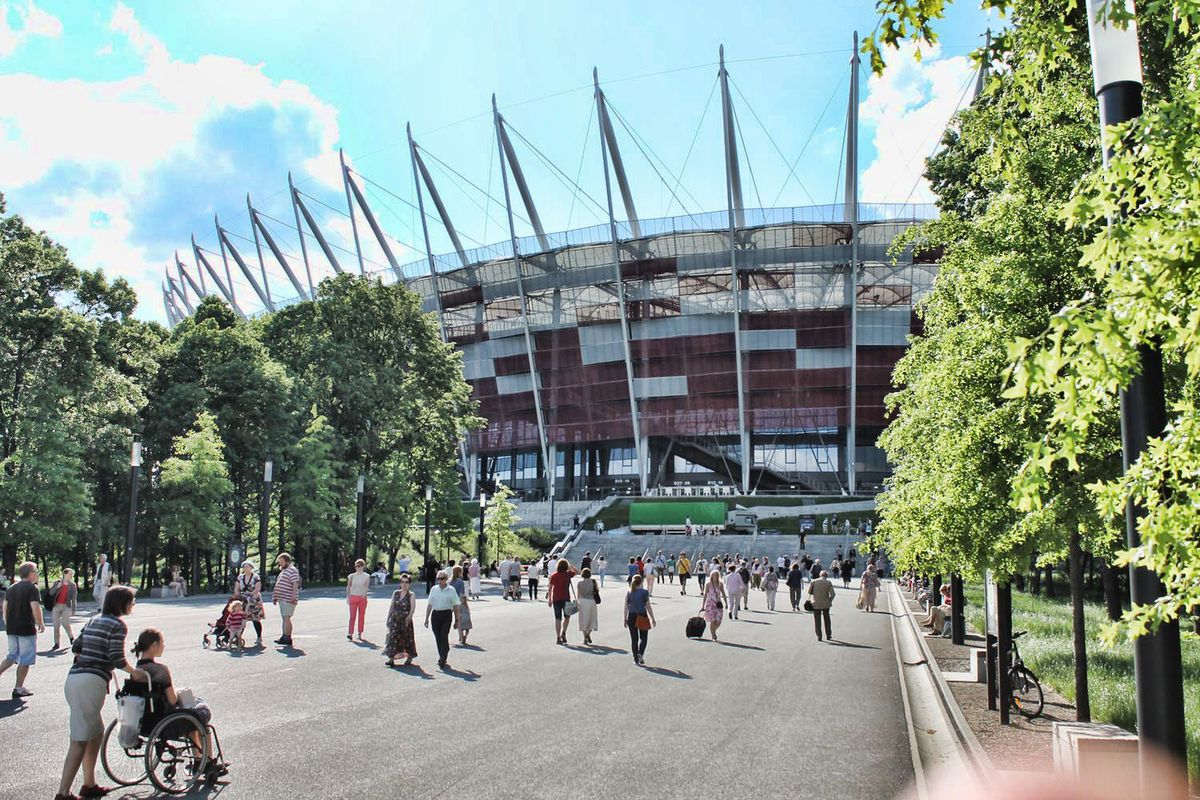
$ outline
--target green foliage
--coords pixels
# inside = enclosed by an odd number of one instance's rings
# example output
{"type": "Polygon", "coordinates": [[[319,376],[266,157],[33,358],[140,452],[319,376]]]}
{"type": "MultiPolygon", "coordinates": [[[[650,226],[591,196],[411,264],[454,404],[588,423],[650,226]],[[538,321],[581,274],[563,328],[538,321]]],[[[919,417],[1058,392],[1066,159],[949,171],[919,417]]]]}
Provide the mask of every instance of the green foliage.
{"type": "Polygon", "coordinates": [[[218,434],[216,420],[209,412],[203,412],[198,416],[193,429],[174,440],[171,456],[162,462],[159,483],[160,494],[158,499],[159,515],[165,533],[172,538],[204,549],[219,548],[226,538],[227,529],[222,521],[221,506],[232,490],[224,457],[224,446],[218,434]]]}
{"type": "MultiPolygon", "coordinates": [[[[896,416],[879,441],[896,468],[879,502],[881,538],[901,566],[919,566],[922,570],[980,575],[985,568],[1005,574],[1021,570],[1033,555],[1056,559],[1064,554],[1069,530],[1079,528],[1091,550],[1106,555],[1115,531],[1099,518],[1085,488],[1089,479],[1112,474],[1116,442],[1113,409],[1105,414],[1104,436],[1079,465],[1088,478],[1062,470],[1047,474],[1046,503],[1037,509],[1011,506],[1012,480],[1026,456],[1028,432],[1045,429],[1048,404],[1003,394],[1009,344],[1016,338],[1035,336],[1058,309],[1091,288],[1090,273],[1074,265],[1084,237],[1061,222],[1059,211],[1076,183],[1099,159],[1093,129],[1087,121],[1094,112],[1085,62],[1062,60],[1041,70],[1039,95],[1032,103],[1009,78],[996,79],[992,92],[960,115],[944,142],[946,148],[929,162],[928,174],[942,205],[942,217],[909,234],[914,247],[941,250],[940,269],[932,292],[918,309],[925,326],[897,366],[893,380],[901,387],[888,401],[896,416]],[[1013,119],[1020,135],[1000,162],[992,155],[996,129],[1013,119]]],[[[1021,62],[1036,53],[1036,43],[1019,30],[1010,35],[1011,57],[1021,62]]]]}
{"type": "MultiPolygon", "coordinates": [[[[336,435],[323,416],[317,416],[310,422],[303,435],[293,449],[289,474],[282,487],[294,534],[306,547],[314,548],[344,539],[346,531],[345,521],[341,518],[343,501],[353,503],[354,487],[338,477],[343,467],[334,455],[336,435]]],[[[349,510],[351,515],[349,531],[353,531],[353,504],[349,510]]]]}
{"type": "Polygon", "coordinates": [[[497,482],[495,491],[488,499],[484,525],[486,548],[487,553],[500,552],[501,558],[512,552],[512,548],[521,542],[514,532],[515,525],[519,520],[515,510],[515,506],[509,499],[512,495],[511,489],[501,482],[497,482]]]}
{"type": "MultiPolygon", "coordinates": [[[[995,344],[1006,343],[1003,389],[995,407],[1018,407],[1005,439],[1024,448],[1014,466],[1011,450],[997,470],[1012,487],[1012,521],[986,533],[999,537],[1041,519],[1080,514],[1095,546],[1111,539],[1130,501],[1147,512],[1138,521],[1143,546],[1118,558],[1158,572],[1167,590],[1154,604],[1133,608],[1105,635],[1111,643],[1123,632],[1134,637],[1200,604],[1200,481],[1200,408],[1196,401],[1200,377],[1200,287],[1194,267],[1200,251],[1200,86],[1199,0],[1148,0],[1139,4],[1137,17],[1145,75],[1145,113],[1137,120],[1104,133],[1115,154],[1106,168],[1094,164],[1062,172],[1075,184],[1067,195],[1031,196],[1025,212],[1074,248],[1053,250],[1073,284],[1060,294],[1061,304],[1039,326],[1010,326],[995,344]],[[1152,349],[1163,353],[1171,418],[1165,431],[1123,476],[1117,472],[1115,416],[1119,392],[1129,385],[1152,349]]],[[[1088,22],[1079,0],[986,0],[982,5],[1009,12],[1013,23],[979,59],[1000,60],[1006,66],[988,84],[989,102],[1013,96],[1012,111],[996,122],[992,140],[958,148],[961,163],[946,161],[943,179],[944,197],[974,223],[992,213],[986,182],[955,173],[990,151],[1005,190],[1020,186],[1021,166],[1030,141],[1046,148],[1037,126],[1053,118],[1056,79],[1074,72],[1079,86],[1089,86],[1090,54],[1083,38],[1088,22]]],[[[882,32],[863,44],[872,55],[905,39],[934,42],[933,26],[948,0],[881,0],[882,32]]],[[[1124,3],[1103,8],[1120,26],[1129,22],[1124,3]]],[[[1090,103],[1074,119],[1090,126],[1097,116],[1090,103]]],[[[1068,137],[1056,151],[1070,163],[1068,137]]],[[[916,503],[916,483],[908,489],[907,503],[916,503]]],[[[907,528],[911,531],[919,515],[913,510],[907,528]]],[[[964,231],[957,241],[969,240],[974,232],[964,231]]],[[[906,409],[903,391],[897,409],[906,409]]]]}

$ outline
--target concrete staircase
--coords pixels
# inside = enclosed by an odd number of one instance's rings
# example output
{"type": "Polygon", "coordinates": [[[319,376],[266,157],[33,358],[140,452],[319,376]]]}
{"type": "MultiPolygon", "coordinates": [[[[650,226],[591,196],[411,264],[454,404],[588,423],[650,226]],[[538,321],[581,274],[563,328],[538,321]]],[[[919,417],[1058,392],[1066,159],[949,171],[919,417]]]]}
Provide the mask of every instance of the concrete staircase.
{"type": "MultiPolygon", "coordinates": [[[[738,553],[747,558],[768,558],[773,565],[779,555],[792,556],[807,553],[827,565],[831,563],[839,546],[846,552],[846,538],[841,536],[810,535],[806,537],[806,548],[800,550],[798,536],[727,535],[715,536],[688,536],[680,534],[633,534],[622,531],[599,535],[591,531],[585,531],[570,544],[565,555],[576,565],[587,551],[595,557],[602,551],[608,562],[608,575],[619,577],[625,576],[629,558],[639,556],[648,551],[652,557],[660,550],[665,554],[686,552],[693,561],[699,555],[709,559],[722,554],[733,556],[738,553]]],[[[861,555],[856,558],[856,575],[866,564],[861,555]]]]}
{"type": "Polygon", "coordinates": [[[596,513],[605,501],[564,501],[555,501],[553,512],[554,522],[551,526],[551,505],[550,501],[524,502],[514,502],[515,512],[519,520],[516,527],[532,527],[556,531],[566,531],[570,529],[572,518],[577,514],[581,521],[591,515],[596,513]]]}

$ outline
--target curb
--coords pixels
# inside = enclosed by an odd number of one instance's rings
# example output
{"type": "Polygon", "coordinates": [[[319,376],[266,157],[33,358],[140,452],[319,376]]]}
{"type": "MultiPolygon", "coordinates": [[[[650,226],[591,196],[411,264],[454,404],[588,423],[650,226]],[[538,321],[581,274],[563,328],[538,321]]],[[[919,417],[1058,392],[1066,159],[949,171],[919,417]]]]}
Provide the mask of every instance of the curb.
{"type": "Polygon", "coordinates": [[[902,593],[895,581],[887,581],[888,591],[893,602],[900,605],[891,615],[893,639],[915,773],[916,796],[923,800],[928,796],[927,773],[949,769],[965,770],[982,777],[991,771],[991,761],[967,723],[923,637],[902,593]]]}

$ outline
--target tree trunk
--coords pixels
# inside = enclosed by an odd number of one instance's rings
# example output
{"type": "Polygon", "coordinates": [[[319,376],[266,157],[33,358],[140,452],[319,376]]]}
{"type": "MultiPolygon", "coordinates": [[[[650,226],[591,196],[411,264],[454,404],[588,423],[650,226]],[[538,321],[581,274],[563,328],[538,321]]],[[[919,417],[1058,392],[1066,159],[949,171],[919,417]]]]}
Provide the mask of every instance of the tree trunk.
{"type": "Polygon", "coordinates": [[[1016,589],[1022,592],[1026,591],[1026,576],[1020,572],[1016,572],[1013,577],[1013,581],[1016,589]]]}
{"type": "Polygon", "coordinates": [[[286,551],[285,506],[285,497],[283,492],[278,492],[278,539],[280,552],[286,551]]]}
{"type": "Polygon", "coordinates": [[[1074,658],[1074,674],[1076,717],[1079,722],[1090,722],[1091,718],[1087,668],[1088,659],[1086,645],[1087,639],[1085,627],[1083,589],[1083,556],[1080,544],[1080,535],[1077,528],[1071,531],[1068,558],[1071,596],[1074,658]]]}
{"type": "Polygon", "coordinates": [[[1046,564],[1046,597],[1053,598],[1057,597],[1054,580],[1054,563],[1046,564]]]}
{"type": "Polygon", "coordinates": [[[1040,596],[1041,592],[1041,568],[1035,563],[1032,569],[1032,575],[1030,585],[1030,593],[1035,596],[1040,596]]]}
{"type": "Polygon", "coordinates": [[[1105,560],[1101,569],[1101,577],[1105,598],[1106,611],[1110,621],[1118,621],[1123,613],[1123,605],[1121,596],[1119,592],[1119,571],[1105,560]]]}

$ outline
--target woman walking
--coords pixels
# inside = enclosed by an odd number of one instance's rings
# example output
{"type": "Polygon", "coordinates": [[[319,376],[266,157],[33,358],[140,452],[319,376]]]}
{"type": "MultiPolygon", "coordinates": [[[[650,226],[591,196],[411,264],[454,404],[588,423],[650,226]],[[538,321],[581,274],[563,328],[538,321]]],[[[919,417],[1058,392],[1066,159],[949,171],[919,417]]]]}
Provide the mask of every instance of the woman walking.
{"type": "Polygon", "coordinates": [[[708,561],[701,556],[695,563],[695,567],[698,585],[702,595],[703,595],[708,574],[708,561]]]}
{"type": "Polygon", "coordinates": [[[463,571],[461,566],[454,566],[450,586],[458,593],[461,603],[455,627],[458,632],[460,645],[466,645],[468,633],[473,627],[469,610],[466,584],[463,579],[463,571]]]}
{"type": "Polygon", "coordinates": [[[847,589],[850,588],[850,581],[854,574],[855,562],[852,557],[848,557],[842,561],[841,570],[841,578],[843,583],[843,587],[847,589]]]}
{"type": "Polygon", "coordinates": [[[61,580],[55,581],[50,590],[50,594],[54,598],[52,612],[52,620],[54,643],[54,650],[60,649],[60,627],[66,632],[69,643],[73,644],[75,638],[70,623],[71,616],[76,613],[77,597],[77,586],[73,579],[74,571],[70,568],[64,568],[61,580]]]}
{"type": "Polygon", "coordinates": [[[553,609],[555,618],[556,644],[567,644],[567,631],[570,619],[564,614],[565,603],[570,600],[571,592],[571,580],[577,573],[571,564],[564,558],[560,558],[556,564],[555,571],[549,578],[548,603],[553,609]]]}
{"type": "Polygon", "coordinates": [[[776,595],[779,585],[779,577],[774,566],[770,566],[767,571],[762,581],[762,587],[766,595],[766,600],[768,611],[775,611],[775,605],[776,595]]]}
{"type": "Polygon", "coordinates": [[[251,561],[244,561],[241,566],[242,570],[235,585],[234,595],[242,601],[245,619],[253,624],[256,634],[256,645],[262,645],[262,623],[265,617],[265,609],[261,593],[262,589],[262,582],[251,561]]]}
{"type": "Polygon", "coordinates": [[[593,578],[590,568],[582,568],[581,573],[581,578],[575,585],[576,596],[579,608],[578,614],[579,628],[583,634],[584,644],[592,645],[591,632],[598,630],[598,611],[599,583],[593,578]]]}
{"type": "Polygon", "coordinates": [[[106,592],[100,613],[89,620],[71,647],[75,658],[64,685],[64,692],[70,713],[69,724],[70,743],[56,800],[70,800],[76,797],[70,789],[82,764],[83,782],[79,796],[86,798],[101,797],[112,789],[97,785],[95,769],[104,729],[101,713],[114,669],[124,670],[136,680],[146,681],[146,673],[129,663],[125,655],[127,627],[122,618],[130,614],[134,606],[135,590],[125,586],[112,586],[106,592]]]}
{"type": "Polygon", "coordinates": [[[399,588],[392,594],[392,600],[386,622],[387,632],[384,648],[387,668],[395,666],[395,658],[403,654],[406,659],[403,666],[409,666],[417,655],[413,623],[415,608],[415,596],[411,590],[411,579],[408,573],[401,573],[399,580],[399,588]]]}
{"type": "Polygon", "coordinates": [[[877,591],[881,583],[873,564],[869,564],[861,579],[860,593],[863,607],[867,612],[874,612],[875,610],[877,595],[877,591]]]}
{"type": "Polygon", "coordinates": [[[712,640],[717,641],[717,631],[723,620],[725,606],[729,601],[718,569],[713,569],[702,593],[702,613],[708,623],[712,640]]]}
{"type": "Polygon", "coordinates": [[[367,605],[370,585],[370,576],[365,571],[365,561],[360,558],[355,561],[355,571],[348,575],[346,589],[347,601],[349,608],[349,618],[347,640],[353,640],[353,631],[357,618],[358,638],[362,642],[365,623],[365,613],[367,605]]]}
{"type": "Polygon", "coordinates": [[[436,577],[437,584],[432,587],[428,596],[424,627],[429,628],[432,620],[432,627],[439,656],[438,665],[441,669],[448,669],[449,639],[449,632],[453,623],[457,621],[461,600],[454,588],[448,585],[448,576],[445,570],[439,570],[436,577]]]}
{"type": "Polygon", "coordinates": [[[604,585],[607,571],[608,563],[602,553],[598,555],[596,562],[596,567],[600,580],[600,586],[603,587],[604,585]]]}
{"type": "Polygon", "coordinates": [[[481,569],[478,559],[472,558],[467,571],[470,589],[469,593],[472,599],[476,600],[480,599],[481,585],[481,569]]]}
{"type": "Polygon", "coordinates": [[[648,639],[649,630],[656,625],[653,613],[650,594],[643,586],[643,576],[634,576],[625,599],[624,612],[625,626],[629,631],[631,639],[631,648],[635,664],[644,665],[644,655],[648,639]]]}
{"type": "Polygon", "coordinates": [[[729,619],[738,619],[739,610],[742,595],[746,589],[742,576],[731,562],[725,581],[725,586],[727,593],[729,619]]]}
{"type": "Polygon", "coordinates": [[[656,578],[655,569],[652,562],[646,561],[644,564],[644,588],[652,598],[653,595],[653,590],[656,578]]]}
{"type": "Polygon", "coordinates": [[[534,559],[528,567],[527,576],[527,589],[530,600],[538,600],[539,588],[541,569],[538,561],[534,559]]]}

